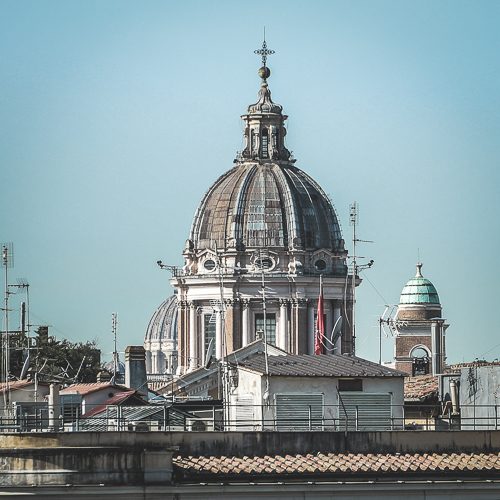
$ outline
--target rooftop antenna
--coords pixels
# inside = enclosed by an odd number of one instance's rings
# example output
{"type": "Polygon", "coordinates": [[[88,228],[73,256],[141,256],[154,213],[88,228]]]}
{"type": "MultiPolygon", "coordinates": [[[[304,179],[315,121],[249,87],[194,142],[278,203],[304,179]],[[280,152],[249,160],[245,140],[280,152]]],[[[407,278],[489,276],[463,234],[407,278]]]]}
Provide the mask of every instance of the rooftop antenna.
{"type": "Polygon", "coordinates": [[[352,280],[352,353],[355,354],[356,342],[356,318],[355,314],[356,300],[356,278],[360,270],[369,268],[373,265],[374,261],[370,260],[367,264],[359,265],[358,266],[357,261],[356,246],[357,242],[370,243],[374,242],[370,240],[362,240],[357,237],[356,229],[357,227],[359,214],[358,209],[358,205],[355,200],[350,206],[350,224],[353,228],[352,233],[353,250],[352,263],[353,263],[352,280]]]}
{"type": "Polygon", "coordinates": [[[358,220],[358,205],[355,200],[350,206],[350,212],[349,216],[350,224],[352,227],[353,257],[352,261],[353,265],[352,280],[352,351],[355,355],[356,331],[355,311],[356,297],[356,273],[357,269],[356,252],[356,242],[357,244],[356,228],[358,220]]]}
{"type": "Polygon", "coordinates": [[[6,390],[3,391],[4,404],[4,408],[7,409],[9,386],[10,358],[9,333],[9,296],[8,273],[8,269],[12,268],[14,263],[13,248],[13,243],[2,243],[2,264],[4,268],[5,285],[4,292],[4,324],[5,328],[2,340],[3,356],[2,371],[2,381],[4,381],[6,385],[6,390]]]}
{"type": "Polygon", "coordinates": [[[115,312],[113,313],[112,314],[112,332],[114,345],[113,358],[113,382],[116,383],[116,378],[118,371],[118,363],[117,340],[117,313],[115,312]]]}

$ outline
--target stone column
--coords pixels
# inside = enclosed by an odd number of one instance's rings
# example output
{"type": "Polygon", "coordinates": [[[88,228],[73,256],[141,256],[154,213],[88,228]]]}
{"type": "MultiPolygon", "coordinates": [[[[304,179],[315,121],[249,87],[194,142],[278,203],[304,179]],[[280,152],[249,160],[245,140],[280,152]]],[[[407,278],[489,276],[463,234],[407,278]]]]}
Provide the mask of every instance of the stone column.
{"type": "Polygon", "coordinates": [[[216,322],[215,345],[215,349],[216,357],[217,359],[221,359],[223,354],[222,347],[222,312],[223,311],[220,310],[216,311],[216,322]]]}
{"type": "Polygon", "coordinates": [[[242,311],[242,347],[245,347],[249,342],[249,299],[242,299],[241,303],[242,311]]]}
{"type": "Polygon", "coordinates": [[[308,350],[308,324],[307,307],[308,299],[302,298],[292,299],[292,304],[291,327],[290,337],[289,352],[293,354],[307,354],[308,350]]]}
{"type": "Polygon", "coordinates": [[[288,352],[288,334],[287,330],[288,322],[288,299],[280,299],[280,307],[279,326],[277,343],[277,347],[278,347],[288,352]]]}
{"type": "Polygon", "coordinates": [[[314,354],[315,334],[315,326],[314,315],[315,311],[314,304],[309,303],[307,309],[307,335],[308,343],[307,354],[314,354]]]}
{"type": "Polygon", "coordinates": [[[189,305],[189,352],[188,356],[189,360],[189,369],[192,370],[196,369],[197,365],[197,360],[198,356],[197,349],[197,336],[196,319],[197,321],[196,312],[196,306],[194,302],[190,302],[189,305]]]}
{"type": "Polygon", "coordinates": [[[182,375],[185,371],[187,366],[186,361],[187,356],[186,335],[186,320],[185,322],[186,302],[179,299],[178,304],[178,354],[177,375],[182,375]]]}
{"type": "MultiPolygon", "coordinates": [[[[150,350],[147,350],[146,351],[146,369],[147,373],[153,373],[152,360],[152,354],[150,350]]],[[[150,349],[150,347],[148,348],[150,349]]]]}

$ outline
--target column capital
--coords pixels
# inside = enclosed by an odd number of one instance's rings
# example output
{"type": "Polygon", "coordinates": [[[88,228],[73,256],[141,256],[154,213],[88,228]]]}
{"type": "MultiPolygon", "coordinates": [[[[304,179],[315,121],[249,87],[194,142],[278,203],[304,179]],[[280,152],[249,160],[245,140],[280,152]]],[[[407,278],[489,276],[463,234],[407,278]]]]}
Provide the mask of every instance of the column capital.
{"type": "Polygon", "coordinates": [[[243,308],[248,308],[250,304],[250,299],[246,298],[242,298],[244,299],[240,299],[241,304],[243,308]]]}
{"type": "Polygon", "coordinates": [[[280,298],[279,301],[280,306],[287,306],[291,301],[290,299],[284,298],[280,298]]]}

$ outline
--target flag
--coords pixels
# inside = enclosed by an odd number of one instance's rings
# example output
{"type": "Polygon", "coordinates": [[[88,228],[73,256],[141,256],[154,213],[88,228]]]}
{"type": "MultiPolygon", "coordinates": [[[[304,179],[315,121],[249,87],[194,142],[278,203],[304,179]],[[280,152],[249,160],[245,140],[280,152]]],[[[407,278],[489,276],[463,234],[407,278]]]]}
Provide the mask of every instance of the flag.
{"type": "Polygon", "coordinates": [[[318,301],[317,318],[316,322],[314,351],[315,355],[323,354],[323,349],[325,333],[324,316],[323,291],[322,279],[320,276],[320,291],[318,301]]]}

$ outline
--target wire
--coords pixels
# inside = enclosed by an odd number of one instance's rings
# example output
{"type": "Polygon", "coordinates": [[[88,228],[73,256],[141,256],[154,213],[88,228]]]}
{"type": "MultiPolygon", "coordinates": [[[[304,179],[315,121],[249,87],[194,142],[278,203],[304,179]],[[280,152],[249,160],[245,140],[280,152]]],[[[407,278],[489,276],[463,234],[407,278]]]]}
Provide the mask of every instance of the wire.
{"type": "Polygon", "coordinates": [[[372,287],[382,300],[383,300],[384,304],[388,304],[388,302],[383,296],[364,272],[364,270],[360,271],[372,287]]]}

